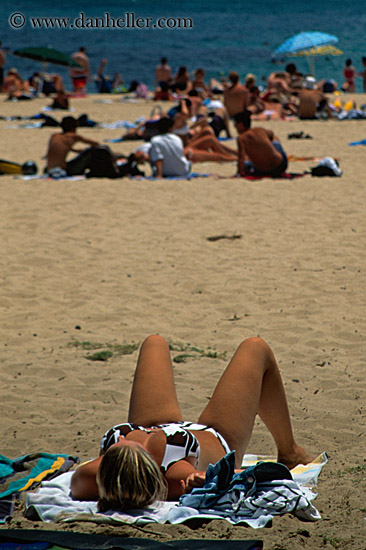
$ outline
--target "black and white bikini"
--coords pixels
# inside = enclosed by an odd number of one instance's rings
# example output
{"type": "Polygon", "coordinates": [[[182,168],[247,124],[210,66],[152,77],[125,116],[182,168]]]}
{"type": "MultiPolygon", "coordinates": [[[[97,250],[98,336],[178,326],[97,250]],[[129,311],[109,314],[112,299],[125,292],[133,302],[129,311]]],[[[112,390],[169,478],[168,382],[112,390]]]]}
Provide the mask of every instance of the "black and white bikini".
{"type": "Polygon", "coordinates": [[[129,433],[135,430],[140,430],[150,434],[153,429],[161,429],[165,434],[167,439],[165,453],[161,465],[161,471],[164,473],[174,464],[180,460],[189,457],[195,457],[197,466],[200,454],[200,446],[198,440],[190,431],[208,431],[217,437],[226,453],[230,452],[230,448],[224,438],[217,431],[210,427],[203,425],[190,422],[178,422],[158,425],[147,428],[131,423],[124,423],[113,427],[105,433],[101,441],[101,451],[105,452],[112,444],[117,443],[120,436],[124,437],[129,433]]]}

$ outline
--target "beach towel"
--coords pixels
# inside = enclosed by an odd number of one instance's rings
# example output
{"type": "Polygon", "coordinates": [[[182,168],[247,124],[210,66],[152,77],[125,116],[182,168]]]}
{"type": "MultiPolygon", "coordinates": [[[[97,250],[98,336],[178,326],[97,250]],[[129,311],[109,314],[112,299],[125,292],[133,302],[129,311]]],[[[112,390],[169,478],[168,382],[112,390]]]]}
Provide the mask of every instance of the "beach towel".
{"type": "Polygon", "coordinates": [[[172,176],[159,178],[152,176],[131,176],[130,179],[139,180],[149,180],[153,181],[160,180],[188,180],[198,178],[214,177],[217,175],[210,173],[203,173],[193,172],[186,176],[172,176]]]}
{"type": "Polygon", "coordinates": [[[348,144],[349,146],[366,145],[366,139],[363,139],[363,140],[352,142],[348,144]]]}
{"type": "Polygon", "coordinates": [[[216,550],[259,550],[263,548],[263,542],[259,540],[225,540],[195,539],[173,540],[166,542],[149,538],[140,538],[92,533],[78,533],[62,531],[42,530],[27,530],[7,529],[0,531],[0,550],[45,550],[52,547],[91,550],[111,550],[120,548],[126,550],[167,550],[171,549],[182,550],[205,550],[209,549],[216,550]]]}
{"type": "Polygon", "coordinates": [[[307,172],[297,173],[287,173],[287,172],[282,174],[282,175],[277,177],[273,177],[268,175],[260,176],[255,175],[251,175],[247,174],[239,177],[249,180],[255,181],[264,179],[281,180],[290,180],[297,179],[303,177],[307,174],[307,172]]]}
{"type": "Polygon", "coordinates": [[[56,476],[68,471],[79,459],[64,454],[34,453],[22,456],[14,459],[10,459],[3,455],[0,455],[0,523],[3,523],[12,512],[15,497],[21,493],[32,489],[40,484],[43,480],[52,479],[56,476]]]}
{"type": "Polygon", "coordinates": [[[14,176],[15,179],[18,179],[26,181],[37,180],[63,181],[78,181],[87,179],[85,175],[74,176],[70,176],[60,175],[60,177],[53,177],[48,174],[41,174],[37,175],[30,175],[14,176]]]}
{"type": "MultiPolygon", "coordinates": [[[[224,516],[219,510],[202,511],[176,502],[159,502],[144,509],[131,510],[127,513],[115,511],[109,511],[103,514],[98,511],[96,501],[75,501],[70,496],[70,483],[73,472],[66,472],[52,481],[44,481],[36,492],[28,492],[26,498],[26,514],[27,519],[58,522],[87,521],[115,524],[126,523],[141,526],[151,523],[165,523],[180,524],[191,520],[204,521],[215,519],[224,519],[232,524],[240,524],[258,528],[271,523],[274,516],[292,512],[296,505],[299,518],[303,510],[302,520],[315,521],[320,519],[320,515],[311,502],[317,495],[309,488],[316,486],[318,476],[327,461],[326,453],[322,453],[312,463],[305,466],[298,466],[291,471],[293,481],[287,480],[291,485],[277,484],[264,491],[255,494],[260,501],[255,502],[256,510],[253,518],[253,513],[247,515],[239,514],[234,518],[229,515],[224,516]],[[275,493],[277,500],[273,509],[265,509],[266,497],[269,490],[271,499],[275,493]],[[302,499],[301,508],[297,505],[302,499]]],[[[244,469],[260,462],[273,462],[274,457],[250,455],[245,455],[243,463],[244,469]]]]}

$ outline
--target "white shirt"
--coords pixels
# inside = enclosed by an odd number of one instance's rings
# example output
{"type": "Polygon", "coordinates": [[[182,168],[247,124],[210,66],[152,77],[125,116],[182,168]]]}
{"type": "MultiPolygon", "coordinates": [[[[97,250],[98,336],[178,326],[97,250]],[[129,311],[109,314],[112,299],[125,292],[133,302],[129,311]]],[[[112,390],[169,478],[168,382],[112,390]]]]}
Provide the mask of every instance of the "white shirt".
{"type": "Polygon", "coordinates": [[[185,156],[183,149],[183,143],[179,137],[171,133],[154,136],[151,140],[150,157],[152,164],[159,160],[163,160],[162,170],[163,176],[167,177],[172,176],[182,176],[184,177],[189,175],[191,168],[191,164],[185,156]]]}

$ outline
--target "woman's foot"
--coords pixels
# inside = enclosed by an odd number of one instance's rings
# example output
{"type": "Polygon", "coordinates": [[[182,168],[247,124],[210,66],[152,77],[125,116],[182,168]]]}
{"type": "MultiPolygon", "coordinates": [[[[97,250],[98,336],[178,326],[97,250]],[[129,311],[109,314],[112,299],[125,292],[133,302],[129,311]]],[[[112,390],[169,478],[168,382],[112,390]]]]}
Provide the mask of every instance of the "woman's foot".
{"type": "Polygon", "coordinates": [[[278,458],[277,461],[282,464],[286,465],[290,470],[300,464],[305,465],[313,461],[315,457],[311,454],[307,452],[304,448],[299,445],[295,444],[294,448],[292,452],[287,454],[278,454],[278,458]]]}

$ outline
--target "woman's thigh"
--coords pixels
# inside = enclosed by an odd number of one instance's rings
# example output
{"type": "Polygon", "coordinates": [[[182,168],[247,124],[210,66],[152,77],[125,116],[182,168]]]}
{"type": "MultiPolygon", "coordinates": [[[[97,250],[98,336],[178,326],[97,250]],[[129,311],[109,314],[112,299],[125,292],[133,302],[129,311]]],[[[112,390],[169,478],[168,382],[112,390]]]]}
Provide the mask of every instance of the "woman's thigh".
{"type": "Polygon", "coordinates": [[[235,449],[239,455],[244,453],[251,436],[256,415],[258,410],[261,393],[263,377],[266,363],[269,358],[270,348],[264,341],[258,338],[251,338],[246,340],[240,345],[220,379],[208,404],[197,422],[214,427],[225,439],[231,449],[235,449]]]}
{"type": "Polygon", "coordinates": [[[165,339],[157,335],[151,335],[143,343],[141,347],[134,378],[131,394],[128,421],[147,427],[158,424],[181,421],[183,420],[177,398],[174,380],[173,369],[170,356],[169,347],[165,339]]]}

